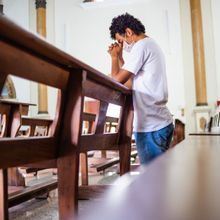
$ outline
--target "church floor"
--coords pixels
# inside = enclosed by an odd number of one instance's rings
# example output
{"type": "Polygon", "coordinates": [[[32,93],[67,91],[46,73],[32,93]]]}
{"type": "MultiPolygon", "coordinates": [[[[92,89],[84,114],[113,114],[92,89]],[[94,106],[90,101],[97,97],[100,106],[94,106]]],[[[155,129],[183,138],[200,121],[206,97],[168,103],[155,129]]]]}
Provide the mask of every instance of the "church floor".
{"type": "MultiPolygon", "coordinates": [[[[52,190],[54,191],[51,191],[48,198],[47,199],[43,198],[33,199],[31,200],[14,207],[10,208],[9,213],[9,219],[12,220],[58,220],[58,201],[57,190],[52,190]]],[[[110,172],[106,172],[105,175],[100,175],[98,174],[89,176],[89,180],[90,184],[96,184],[100,185],[107,184],[113,184],[114,182],[119,176],[116,172],[116,167],[114,172],[112,168],[110,172]]],[[[94,198],[90,200],[79,200],[79,215],[90,206],[91,203],[99,202],[102,200],[98,198],[94,198]]]]}
{"type": "MultiPolygon", "coordinates": [[[[23,203],[17,206],[13,207],[9,209],[9,219],[12,220],[58,220],[58,199],[57,190],[54,190],[49,193],[49,198],[36,198],[23,203]]],[[[97,173],[96,169],[93,167],[93,163],[97,163],[96,159],[89,159],[89,185],[106,185],[113,184],[119,178],[118,169],[118,165],[115,165],[105,170],[105,172],[97,173]]],[[[46,181],[50,178],[56,178],[56,175],[53,175],[54,169],[50,170],[45,170],[39,171],[37,177],[33,177],[33,175],[25,177],[26,185],[29,186],[46,181]]],[[[101,202],[103,200],[99,197],[98,197],[87,200],[79,200],[79,209],[78,213],[79,215],[89,208],[92,204],[101,202]]],[[[110,158],[117,156],[118,155],[113,152],[107,153],[110,158]]],[[[100,152],[96,152],[94,158],[100,158],[100,152]]],[[[139,173],[135,172],[131,172],[131,176],[136,175],[139,173]]],[[[81,186],[81,177],[79,177],[79,183],[81,186]]],[[[136,159],[135,163],[139,163],[138,159],[136,159]]],[[[135,166],[132,166],[131,169],[136,169],[135,166]]]]}

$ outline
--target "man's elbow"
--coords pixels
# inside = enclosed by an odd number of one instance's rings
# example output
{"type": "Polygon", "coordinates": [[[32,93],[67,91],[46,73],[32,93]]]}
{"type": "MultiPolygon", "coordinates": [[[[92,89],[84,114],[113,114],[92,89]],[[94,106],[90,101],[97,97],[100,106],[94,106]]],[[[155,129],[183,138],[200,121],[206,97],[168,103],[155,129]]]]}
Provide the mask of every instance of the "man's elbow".
{"type": "Polygon", "coordinates": [[[117,75],[112,77],[114,78],[113,79],[122,84],[126,83],[127,81],[127,79],[125,79],[117,75]]]}

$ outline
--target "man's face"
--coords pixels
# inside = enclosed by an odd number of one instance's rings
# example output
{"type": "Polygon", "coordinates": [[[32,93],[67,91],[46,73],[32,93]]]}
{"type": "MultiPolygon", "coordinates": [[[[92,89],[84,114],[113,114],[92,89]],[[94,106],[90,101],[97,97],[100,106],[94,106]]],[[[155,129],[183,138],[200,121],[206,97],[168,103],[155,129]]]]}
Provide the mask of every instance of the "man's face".
{"type": "Polygon", "coordinates": [[[126,35],[121,35],[117,33],[116,32],[115,38],[120,45],[122,46],[123,50],[129,53],[130,53],[134,44],[134,42],[132,38],[132,34],[131,36],[129,36],[125,34],[126,35]]]}
{"type": "Polygon", "coordinates": [[[131,44],[133,41],[133,31],[132,31],[128,28],[127,28],[125,33],[126,34],[122,35],[118,33],[115,34],[115,38],[118,42],[119,43],[123,43],[125,41],[128,43],[126,44],[131,44]]]}
{"type": "Polygon", "coordinates": [[[125,41],[125,37],[117,33],[116,32],[115,38],[118,43],[123,44],[123,41],[125,41]]]}

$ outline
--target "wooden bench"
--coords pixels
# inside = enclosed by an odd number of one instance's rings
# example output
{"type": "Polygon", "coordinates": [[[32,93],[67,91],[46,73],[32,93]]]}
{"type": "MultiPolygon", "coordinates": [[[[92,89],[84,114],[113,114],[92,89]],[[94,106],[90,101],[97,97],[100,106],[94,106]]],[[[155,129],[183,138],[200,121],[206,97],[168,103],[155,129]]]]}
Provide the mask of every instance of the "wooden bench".
{"type": "MultiPolygon", "coordinates": [[[[53,121],[54,120],[47,119],[33,118],[28,116],[29,106],[36,106],[35,104],[29,103],[21,102],[15,99],[4,98],[0,100],[0,114],[2,119],[2,128],[1,132],[0,137],[16,137],[21,135],[20,128],[23,126],[28,126],[29,128],[25,134],[27,136],[48,136],[49,128],[53,121]]],[[[20,187],[25,187],[25,180],[21,173],[19,172],[18,168],[8,168],[8,182],[9,186],[13,186],[14,191],[16,185],[20,189],[20,187]]],[[[26,169],[28,173],[32,172],[36,172],[40,169],[33,168],[29,169],[26,169]]]]}
{"type": "Polygon", "coordinates": [[[219,207],[220,201],[220,192],[219,188],[220,182],[220,174],[219,170],[220,162],[219,158],[220,152],[220,136],[190,136],[173,148],[143,168],[139,175],[135,177],[128,175],[123,176],[114,184],[117,186],[111,189],[103,195],[102,204],[92,206],[90,211],[77,220],[122,220],[120,219],[132,220],[136,219],[141,220],[149,219],[154,220],[215,220],[220,219],[220,211],[219,207]]]}
{"type": "Polygon", "coordinates": [[[8,199],[7,168],[26,165],[30,167],[57,167],[58,173],[59,218],[63,220],[74,219],[77,209],[78,187],[79,155],[82,152],[86,152],[92,150],[119,150],[121,174],[127,173],[130,167],[130,157],[132,125],[133,114],[132,109],[131,91],[127,88],[78,60],[58,49],[32,34],[16,25],[4,16],[0,15],[0,93],[8,75],[10,74],[50,86],[59,89],[56,115],[50,127],[48,137],[0,138],[0,219],[8,219],[8,199]],[[98,115],[96,117],[96,126],[94,134],[82,135],[83,111],[84,97],[94,98],[100,101],[100,107],[98,115]],[[118,132],[104,134],[104,128],[107,108],[109,103],[115,104],[121,106],[122,111],[120,115],[119,121],[118,132]]]}
{"type": "Polygon", "coordinates": [[[177,145],[179,143],[185,139],[185,125],[181,120],[177,119],[175,119],[174,122],[174,129],[173,138],[171,143],[171,147],[173,147],[177,145]]]}

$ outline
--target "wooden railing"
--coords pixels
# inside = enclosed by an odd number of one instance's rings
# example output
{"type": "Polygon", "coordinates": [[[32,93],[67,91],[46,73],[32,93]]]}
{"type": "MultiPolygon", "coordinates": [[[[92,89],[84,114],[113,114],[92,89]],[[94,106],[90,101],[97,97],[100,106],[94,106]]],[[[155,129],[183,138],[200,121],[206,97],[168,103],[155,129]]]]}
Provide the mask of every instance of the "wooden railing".
{"type": "Polygon", "coordinates": [[[0,14],[0,93],[6,79],[9,74],[40,83],[57,88],[59,91],[55,117],[49,128],[49,133],[47,137],[10,138],[6,137],[0,139],[0,219],[8,219],[7,168],[26,165],[26,164],[36,166],[47,164],[48,167],[57,167],[58,173],[59,219],[73,219],[76,213],[77,205],[78,186],[79,156],[80,152],[87,152],[88,150],[103,149],[112,149],[119,150],[121,175],[129,170],[130,160],[130,148],[132,128],[132,114],[131,91],[122,85],[80,61],[49,44],[45,41],[26,31],[7,19],[0,14]],[[94,98],[100,101],[100,109],[95,121],[95,134],[82,135],[83,111],[84,97],[94,98]],[[117,132],[105,134],[104,129],[107,109],[109,103],[115,104],[121,106],[121,113],[119,119],[117,132]]]}

